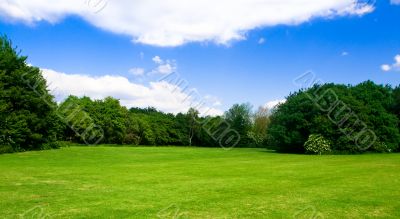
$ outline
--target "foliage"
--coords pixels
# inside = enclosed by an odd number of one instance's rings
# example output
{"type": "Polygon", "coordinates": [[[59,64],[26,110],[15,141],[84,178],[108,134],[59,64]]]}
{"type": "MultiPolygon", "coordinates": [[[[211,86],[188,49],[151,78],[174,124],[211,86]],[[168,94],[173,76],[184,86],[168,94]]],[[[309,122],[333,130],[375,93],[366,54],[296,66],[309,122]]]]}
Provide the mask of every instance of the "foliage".
{"type": "Polygon", "coordinates": [[[0,154],[7,153],[12,153],[14,152],[13,148],[9,145],[4,145],[0,144],[0,154]]]}
{"type": "Polygon", "coordinates": [[[267,137],[268,135],[267,131],[270,123],[270,120],[269,115],[270,117],[269,109],[260,106],[256,113],[254,113],[253,118],[253,122],[251,130],[249,133],[249,137],[253,140],[256,146],[261,146],[265,144],[266,144],[267,137]]]}
{"type": "Polygon", "coordinates": [[[64,129],[66,140],[75,141],[82,143],[107,143],[122,144],[126,134],[126,125],[125,125],[128,112],[126,108],[121,106],[118,100],[108,97],[103,100],[92,100],[88,97],[79,98],[74,96],[70,96],[62,103],[58,109],[59,114],[61,115],[66,125],[64,129]],[[89,139],[96,139],[92,142],[87,140],[89,139]]]}
{"type": "MultiPolygon", "coordinates": [[[[393,91],[393,105],[391,109],[391,112],[395,115],[396,115],[399,121],[398,125],[398,129],[400,129],[400,86],[397,86],[393,91]]],[[[400,145],[397,150],[398,151],[400,151],[400,145]]]]}
{"type": "Polygon", "coordinates": [[[187,124],[188,134],[187,133],[188,138],[189,146],[191,146],[193,141],[193,138],[198,135],[199,129],[200,129],[199,124],[199,113],[196,109],[192,108],[190,108],[185,116],[185,119],[187,124]]]}
{"type": "Polygon", "coordinates": [[[25,56],[20,56],[9,40],[5,37],[1,37],[0,40],[0,129],[0,135],[2,139],[2,144],[11,146],[14,151],[19,151],[40,149],[41,145],[55,141],[58,137],[59,120],[55,112],[56,105],[52,96],[48,93],[45,80],[42,76],[40,70],[27,64],[25,56]]]}
{"type": "Polygon", "coordinates": [[[250,104],[234,104],[225,114],[225,118],[231,129],[235,130],[240,136],[240,140],[237,146],[242,147],[247,147],[251,145],[252,141],[252,140],[249,136],[249,132],[251,131],[252,127],[252,123],[251,116],[252,108],[250,104]]]}
{"type": "Polygon", "coordinates": [[[383,153],[387,152],[391,152],[391,148],[390,150],[387,145],[386,144],[386,143],[378,141],[376,141],[373,145],[372,147],[373,151],[383,153]]]}
{"type": "Polygon", "coordinates": [[[43,150],[58,149],[62,147],[66,147],[67,146],[65,142],[59,141],[54,141],[56,142],[51,142],[43,144],[42,144],[40,149],[43,150]]]}
{"type": "Polygon", "coordinates": [[[332,143],[332,151],[358,153],[366,150],[375,151],[372,146],[375,141],[369,141],[363,145],[359,137],[368,130],[373,134],[372,139],[376,135],[376,140],[386,144],[389,150],[394,150],[398,149],[400,141],[399,125],[399,118],[392,113],[394,101],[392,88],[388,86],[377,85],[370,81],[354,86],[337,85],[333,84],[316,85],[307,90],[301,90],[290,95],[285,103],[279,106],[277,110],[271,117],[271,124],[269,130],[269,143],[275,146],[278,150],[283,151],[305,153],[304,144],[310,134],[319,133],[332,143]]]}
{"type": "Polygon", "coordinates": [[[315,154],[320,154],[318,155],[325,154],[331,152],[331,142],[325,139],[322,135],[316,134],[311,134],[306,142],[305,142],[304,146],[306,153],[315,154]]]}

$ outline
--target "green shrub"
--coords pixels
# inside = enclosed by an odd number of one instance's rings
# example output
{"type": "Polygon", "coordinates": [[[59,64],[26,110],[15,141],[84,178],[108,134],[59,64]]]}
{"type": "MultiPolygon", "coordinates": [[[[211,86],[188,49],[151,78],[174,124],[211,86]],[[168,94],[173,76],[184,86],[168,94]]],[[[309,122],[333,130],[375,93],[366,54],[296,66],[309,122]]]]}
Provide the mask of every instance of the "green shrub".
{"type": "Polygon", "coordinates": [[[140,141],[140,137],[135,134],[131,133],[129,133],[125,135],[124,142],[123,142],[124,144],[133,145],[139,145],[140,141]]]}
{"type": "Polygon", "coordinates": [[[372,149],[376,152],[384,153],[388,152],[391,152],[391,150],[387,145],[386,143],[378,141],[377,141],[372,145],[372,149]]]}
{"type": "Polygon", "coordinates": [[[306,152],[306,153],[315,154],[325,154],[331,152],[331,142],[325,139],[322,135],[316,134],[311,134],[308,139],[305,143],[304,145],[306,152]]]}
{"type": "Polygon", "coordinates": [[[67,146],[64,142],[56,141],[55,142],[51,142],[47,143],[41,145],[40,149],[43,150],[58,149],[62,147],[66,147],[67,146]]]}
{"type": "Polygon", "coordinates": [[[14,152],[13,148],[9,145],[0,145],[0,154],[8,153],[12,153],[14,152]]]}

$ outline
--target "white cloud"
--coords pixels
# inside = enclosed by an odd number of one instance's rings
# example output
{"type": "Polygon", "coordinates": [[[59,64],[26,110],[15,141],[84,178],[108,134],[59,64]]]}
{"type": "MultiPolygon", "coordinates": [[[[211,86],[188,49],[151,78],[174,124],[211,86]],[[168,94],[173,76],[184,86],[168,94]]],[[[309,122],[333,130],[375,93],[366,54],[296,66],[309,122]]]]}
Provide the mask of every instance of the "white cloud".
{"type": "Polygon", "coordinates": [[[346,51],[343,51],[341,54],[341,56],[348,56],[350,54],[346,51]]]}
{"type": "Polygon", "coordinates": [[[162,64],[163,62],[163,60],[158,56],[156,56],[152,58],[153,62],[155,62],[157,64],[162,64]]]}
{"type": "Polygon", "coordinates": [[[381,65],[381,68],[382,70],[387,72],[388,71],[394,70],[395,71],[400,71],[400,54],[394,57],[394,61],[395,61],[393,64],[389,65],[390,64],[385,64],[381,65]]]}
{"type": "Polygon", "coordinates": [[[145,69],[141,68],[133,68],[129,70],[129,73],[133,74],[135,76],[140,76],[144,75],[145,71],[145,69]]]}
{"type": "Polygon", "coordinates": [[[210,103],[211,103],[211,105],[216,107],[221,106],[222,106],[222,104],[221,100],[217,97],[210,95],[206,95],[205,97],[204,95],[204,100],[210,103]]]}
{"type": "Polygon", "coordinates": [[[157,64],[157,67],[150,72],[150,74],[160,74],[165,75],[170,74],[176,71],[177,69],[177,64],[175,60],[165,60],[165,61],[158,56],[156,56],[152,58],[152,59],[155,64],[157,64]]]}
{"type": "Polygon", "coordinates": [[[373,12],[375,8],[374,7],[373,5],[369,5],[365,3],[366,4],[360,3],[356,3],[359,1],[357,0],[353,1],[356,2],[355,5],[349,7],[340,12],[340,14],[352,14],[361,16],[365,14],[367,14],[373,12]]]}
{"type": "MultiPolygon", "coordinates": [[[[109,0],[11,0],[1,0],[0,9],[0,17],[10,21],[21,21],[30,24],[40,21],[55,23],[70,15],[78,16],[95,26],[108,31],[131,36],[134,42],[158,46],[178,46],[190,42],[206,42],[210,41],[220,44],[227,44],[233,40],[242,40],[246,38],[246,32],[256,28],[280,25],[297,25],[317,17],[332,18],[337,16],[362,15],[374,10],[373,6],[366,4],[358,4],[356,0],[217,0],[192,0],[188,1],[174,0],[117,0],[113,1],[109,0]]],[[[391,0],[396,4],[399,0],[391,0]]]]}
{"type": "Polygon", "coordinates": [[[400,55],[396,55],[395,57],[395,61],[396,61],[395,65],[400,66],[400,55]]]}
{"type": "Polygon", "coordinates": [[[400,5],[400,0],[392,0],[390,1],[392,5],[400,5]]]}
{"type": "Polygon", "coordinates": [[[276,107],[278,105],[286,102],[286,99],[281,99],[283,100],[275,100],[267,102],[264,106],[264,107],[268,109],[272,109],[276,107]]]}
{"type": "MultiPolygon", "coordinates": [[[[143,85],[130,82],[127,78],[120,76],[113,76],[107,75],[98,77],[76,74],[67,74],[48,69],[42,69],[42,72],[48,83],[50,91],[56,96],[57,101],[63,101],[68,95],[87,96],[96,99],[102,99],[106,97],[111,96],[120,100],[121,104],[127,107],[146,107],[151,106],[168,113],[173,113],[186,112],[190,107],[199,105],[196,99],[189,94],[184,92],[180,87],[165,81],[150,82],[148,86],[143,85]]],[[[224,113],[210,104],[203,104],[198,110],[204,115],[221,115],[224,113]]]]}
{"type": "Polygon", "coordinates": [[[258,44],[264,44],[266,42],[265,38],[261,38],[258,40],[258,44]]]}
{"type": "Polygon", "coordinates": [[[385,64],[381,66],[381,69],[384,71],[390,71],[391,70],[391,66],[386,64],[385,64]]]}
{"type": "Polygon", "coordinates": [[[167,63],[168,64],[159,65],[157,68],[157,72],[161,74],[169,74],[173,72],[174,72],[175,68],[175,66],[174,68],[171,64],[167,63]]]}

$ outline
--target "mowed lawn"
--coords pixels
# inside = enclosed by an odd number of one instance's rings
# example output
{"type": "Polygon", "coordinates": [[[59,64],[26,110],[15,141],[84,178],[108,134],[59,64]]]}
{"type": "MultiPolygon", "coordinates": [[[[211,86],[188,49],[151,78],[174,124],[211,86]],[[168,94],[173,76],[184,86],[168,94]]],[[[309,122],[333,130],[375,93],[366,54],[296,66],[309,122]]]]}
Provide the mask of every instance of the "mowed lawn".
{"type": "Polygon", "coordinates": [[[315,156],[280,154],[267,151],[263,149],[235,149],[228,151],[216,148],[140,147],[72,147],[56,150],[0,155],[0,217],[9,218],[36,218],[40,217],[61,218],[248,218],[400,218],[400,154],[378,154],[335,156],[315,156]]]}

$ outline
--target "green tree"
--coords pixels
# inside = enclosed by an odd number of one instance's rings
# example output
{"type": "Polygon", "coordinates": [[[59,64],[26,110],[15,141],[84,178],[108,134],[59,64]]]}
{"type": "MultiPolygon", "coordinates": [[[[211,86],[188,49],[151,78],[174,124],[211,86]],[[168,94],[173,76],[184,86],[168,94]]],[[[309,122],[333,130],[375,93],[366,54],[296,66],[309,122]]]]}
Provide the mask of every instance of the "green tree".
{"type": "Polygon", "coordinates": [[[267,139],[267,130],[270,123],[270,117],[269,119],[270,114],[268,109],[263,107],[259,107],[259,108],[253,115],[253,123],[252,128],[250,132],[250,135],[256,145],[256,146],[260,146],[264,144],[267,139]]]}
{"type": "Polygon", "coordinates": [[[249,147],[252,141],[249,136],[249,132],[250,132],[252,127],[251,114],[251,108],[252,108],[250,104],[234,104],[225,114],[225,118],[231,129],[235,130],[240,136],[240,140],[237,146],[244,147],[249,147]]]}
{"type": "Polygon", "coordinates": [[[59,121],[55,112],[56,104],[53,99],[53,96],[49,94],[45,80],[42,76],[40,69],[29,65],[26,62],[27,57],[21,56],[12,45],[11,41],[4,37],[0,37],[0,117],[1,121],[0,128],[0,144],[10,145],[14,151],[41,149],[42,145],[57,141],[59,129],[59,121]]]}
{"type": "Polygon", "coordinates": [[[86,97],[81,98],[74,96],[70,96],[62,102],[58,108],[58,113],[65,124],[64,129],[64,139],[69,141],[78,142],[76,143],[94,144],[101,143],[104,138],[104,132],[103,130],[94,119],[92,112],[96,112],[95,104],[90,98],[86,97]]]}
{"type": "MultiPolygon", "coordinates": [[[[400,121],[400,86],[397,86],[393,91],[393,103],[392,108],[391,110],[393,114],[397,116],[398,120],[400,121]]],[[[399,122],[397,127],[400,131],[400,122],[399,122]]],[[[400,145],[398,148],[398,151],[400,151],[400,145]]]]}
{"type": "Polygon", "coordinates": [[[124,142],[125,144],[144,145],[153,145],[155,144],[155,140],[154,135],[148,123],[142,118],[136,114],[132,113],[129,113],[126,122],[126,133],[124,142]]]}
{"type": "Polygon", "coordinates": [[[271,124],[269,130],[269,142],[279,150],[283,151],[305,153],[304,144],[311,134],[319,134],[323,136],[332,143],[332,150],[338,152],[345,152],[358,153],[367,150],[373,151],[377,148],[383,148],[374,146],[375,142],[380,142],[386,146],[390,150],[395,150],[399,147],[400,138],[398,126],[399,119],[390,112],[393,104],[392,97],[392,87],[377,85],[370,81],[368,81],[355,86],[337,85],[333,84],[317,85],[307,90],[301,90],[292,94],[287,98],[287,102],[279,106],[275,113],[271,117],[271,124]],[[363,133],[365,138],[369,141],[362,142],[363,133]],[[369,133],[369,137],[364,135],[369,133]]]}
{"type": "Polygon", "coordinates": [[[94,105],[95,107],[94,111],[90,112],[90,114],[94,119],[95,123],[101,127],[104,131],[104,142],[112,144],[122,144],[125,136],[126,130],[125,122],[128,112],[126,108],[121,106],[119,100],[115,99],[111,97],[108,97],[103,100],[96,100],[94,105]]]}
{"type": "Polygon", "coordinates": [[[187,133],[188,138],[189,146],[191,146],[193,142],[193,138],[198,134],[199,128],[199,113],[196,109],[192,108],[190,108],[187,113],[186,116],[186,118],[188,126],[188,135],[187,133]]]}

